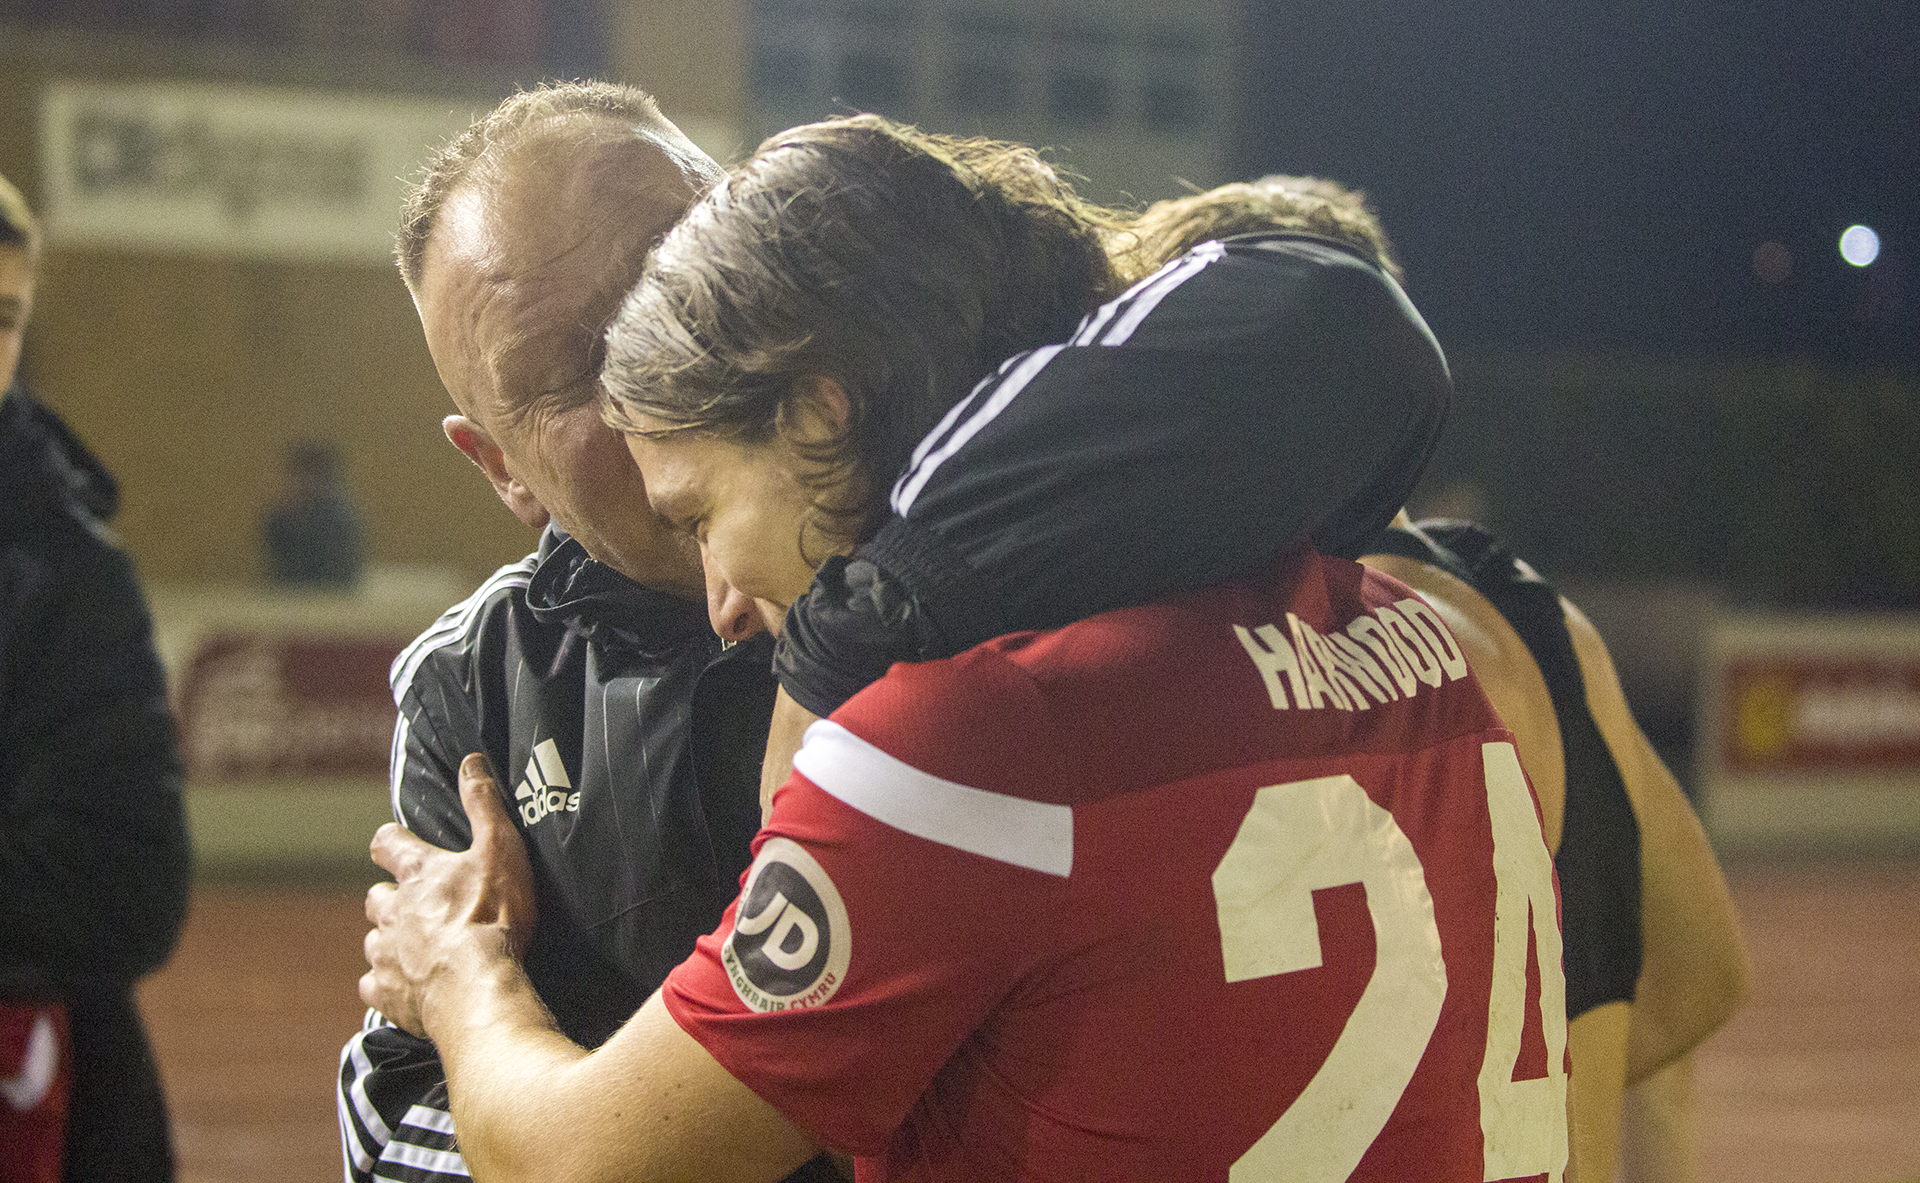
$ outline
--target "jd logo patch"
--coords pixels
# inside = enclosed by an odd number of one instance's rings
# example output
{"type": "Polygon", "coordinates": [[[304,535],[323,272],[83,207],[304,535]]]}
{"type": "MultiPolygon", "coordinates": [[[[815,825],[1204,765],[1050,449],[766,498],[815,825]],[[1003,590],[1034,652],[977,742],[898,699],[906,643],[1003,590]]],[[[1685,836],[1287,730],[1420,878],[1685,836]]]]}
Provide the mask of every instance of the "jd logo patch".
{"type": "Polygon", "coordinates": [[[850,958],[851,935],[843,901],[831,879],[807,851],[789,838],[770,838],[759,852],[744,888],[732,930],[723,944],[721,958],[737,996],[752,1010],[764,1012],[819,1006],[832,997],[844,980],[850,958]]]}

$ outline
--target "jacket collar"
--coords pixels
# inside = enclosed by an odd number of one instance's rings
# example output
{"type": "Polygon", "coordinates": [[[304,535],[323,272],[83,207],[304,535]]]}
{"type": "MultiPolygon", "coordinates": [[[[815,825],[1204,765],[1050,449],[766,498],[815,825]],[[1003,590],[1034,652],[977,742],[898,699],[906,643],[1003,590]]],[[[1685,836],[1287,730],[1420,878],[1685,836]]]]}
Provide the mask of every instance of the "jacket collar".
{"type": "Polygon", "coordinates": [[[0,475],[7,477],[9,501],[67,501],[103,523],[117,512],[119,497],[117,481],[58,417],[17,384],[0,396],[0,475]]]}
{"type": "Polygon", "coordinates": [[[570,625],[597,641],[615,640],[653,652],[703,637],[714,640],[703,604],[676,595],[644,587],[589,556],[581,544],[551,524],[541,536],[538,565],[527,587],[527,601],[535,617],[544,623],[570,625]]]}

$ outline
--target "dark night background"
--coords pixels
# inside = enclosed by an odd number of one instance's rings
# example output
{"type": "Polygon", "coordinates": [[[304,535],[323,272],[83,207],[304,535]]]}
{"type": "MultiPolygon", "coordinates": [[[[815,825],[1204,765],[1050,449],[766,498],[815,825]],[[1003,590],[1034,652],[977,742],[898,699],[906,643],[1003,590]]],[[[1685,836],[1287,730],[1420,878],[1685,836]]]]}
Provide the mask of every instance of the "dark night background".
{"type": "Polygon", "coordinates": [[[1453,416],[1414,508],[1462,509],[1489,522],[1548,573],[1578,585],[1630,583],[1686,590],[1687,600],[1770,608],[1920,608],[1920,76],[1920,7],[1896,2],[1525,5],[1478,0],[1442,5],[1366,0],[1330,5],[1251,0],[1240,61],[1238,173],[1319,173],[1365,189],[1398,246],[1413,295],[1451,355],[1458,389],[1453,416]],[[1857,269],[1839,257],[1838,238],[1854,222],[1874,227],[1883,242],[1877,262],[1857,269]],[[1756,274],[1755,248],[1772,240],[1791,253],[1791,272],[1774,284],[1756,274]]]}
{"type": "MultiPolygon", "coordinates": [[[[1366,189],[1399,248],[1412,294],[1448,351],[1458,387],[1452,418],[1413,508],[1464,512],[1489,523],[1548,574],[1583,590],[1608,584],[1684,588],[1690,603],[1790,609],[1920,608],[1920,155],[1920,6],[1906,0],[1541,3],[1391,0],[1236,0],[1232,176],[1311,172],[1366,189]],[[1842,261],[1837,240],[1855,222],[1878,231],[1882,254],[1866,269],[1842,261]],[[1755,257],[1762,244],[1791,266],[1764,279],[1755,257]]],[[[358,60],[364,88],[473,88],[606,73],[613,0],[336,0],[327,11],[383,14],[397,41],[332,57],[318,53],[282,81],[316,80],[358,60]]],[[[216,77],[228,43],[305,52],[295,8],[256,0],[0,0],[0,19],[177,39],[216,77]]],[[[970,0],[749,0],[749,20],[833,12],[881,24],[991,4],[970,0]]],[[[351,41],[365,22],[336,20],[333,34],[351,41]]],[[[818,114],[846,108],[835,93],[820,92],[818,114]]]]}
{"type": "Polygon", "coordinates": [[[1447,343],[1819,358],[1844,365],[1920,360],[1920,7],[1892,1],[1528,4],[1473,0],[1441,5],[1365,0],[1331,5],[1252,0],[1242,64],[1240,172],[1317,171],[1366,188],[1402,250],[1414,296],[1447,343]],[[1878,263],[1858,270],[1840,260],[1837,238],[1853,222],[1875,227],[1884,243],[1878,263]],[[1794,264],[1784,284],[1764,285],[1753,273],[1753,249],[1770,239],[1788,247],[1794,264]]]}

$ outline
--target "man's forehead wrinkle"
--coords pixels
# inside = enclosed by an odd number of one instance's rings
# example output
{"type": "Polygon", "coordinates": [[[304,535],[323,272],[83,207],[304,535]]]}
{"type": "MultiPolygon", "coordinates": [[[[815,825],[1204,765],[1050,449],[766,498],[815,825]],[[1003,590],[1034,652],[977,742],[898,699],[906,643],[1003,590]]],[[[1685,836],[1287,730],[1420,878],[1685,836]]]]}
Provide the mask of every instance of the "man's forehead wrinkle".
{"type": "Polygon", "coordinates": [[[618,211],[601,204],[590,221],[563,216],[564,227],[556,227],[508,252],[505,264],[489,275],[486,313],[489,317],[487,360],[497,388],[534,397],[559,393],[597,376],[603,331],[623,296],[640,274],[651,237],[633,233],[618,211]]]}
{"type": "MultiPolygon", "coordinates": [[[[633,215],[637,207],[669,223],[705,188],[683,149],[662,138],[603,120],[589,124],[571,124],[549,135],[525,139],[503,149],[497,159],[489,162],[488,175],[504,206],[511,207],[530,200],[550,218],[557,207],[573,211],[618,209],[633,215]]],[[[665,224],[647,230],[665,230],[665,224]]]]}
{"type": "Polygon", "coordinates": [[[539,280],[547,272],[564,271],[557,279],[571,285],[589,277],[596,288],[617,287],[623,291],[638,279],[651,245],[670,227],[682,207],[680,203],[669,205],[657,190],[614,193],[581,189],[544,208],[545,232],[524,237],[516,266],[523,276],[539,280]]]}
{"type": "Polygon", "coordinates": [[[618,246],[637,239],[640,251],[690,204],[701,187],[697,151],[648,129],[606,116],[571,114],[540,119],[482,153],[448,198],[446,218],[464,216],[482,219],[514,276],[530,273],[575,252],[618,246]]]}
{"type": "Polygon", "coordinates": [[[492,286],[494,315],[489,322],[489,331],[481,334],[482,358],[499,410],[508,421],[518,422],[538,410],[562,410],[593,401],[599,366],[601,323],[585,315],[576,299],[556,300],[550,285],[543,300],[523,282],[492,286]]]}

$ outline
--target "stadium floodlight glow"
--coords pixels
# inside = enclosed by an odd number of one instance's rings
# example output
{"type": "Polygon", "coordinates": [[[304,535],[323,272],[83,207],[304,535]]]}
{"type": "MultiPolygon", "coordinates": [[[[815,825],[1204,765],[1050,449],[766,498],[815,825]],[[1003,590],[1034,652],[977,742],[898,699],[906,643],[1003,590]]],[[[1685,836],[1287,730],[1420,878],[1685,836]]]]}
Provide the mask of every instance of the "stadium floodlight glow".
{"type": "Polygon", "coordinates": [[[1880,239],[1876,232],[1868,226],[1856,224],[1845,229],[1839,240],[1839,250],[1845,261],[1856,267],[1864,267],[1874,262],[1880,251],[1880,239]]]}

